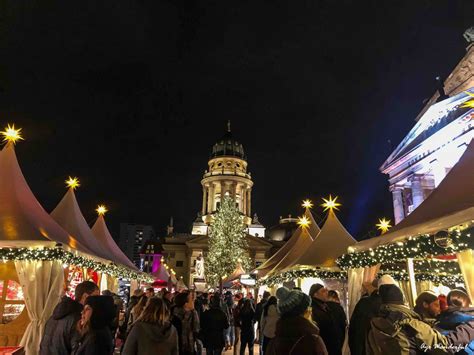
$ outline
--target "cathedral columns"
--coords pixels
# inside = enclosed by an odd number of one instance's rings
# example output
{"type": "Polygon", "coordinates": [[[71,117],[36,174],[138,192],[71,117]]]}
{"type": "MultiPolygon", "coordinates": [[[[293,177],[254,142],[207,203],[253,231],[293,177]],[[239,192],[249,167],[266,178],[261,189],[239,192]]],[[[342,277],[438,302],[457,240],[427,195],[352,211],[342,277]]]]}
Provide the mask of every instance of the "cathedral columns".
{"type": "Polygon", "coordinates": [[[246,200],[246,188],[243,184],[241,187],[240,193],[241,203],[241,211],[245,216],[246,214],[246,207],[247,209],[246,200]]]}
{"type": "Polygon", "coordinates": [[[397,224],[402,220],[404,219],[405,215],[403,201],[403,188],[404,187],[400,186],[393,185],[390,190],[391,190],[393,199],[394,213],[395,224],[397,224]]]}
{"type": "Polygon", "coordinates": [[[422,183],[423,176],[419,174],[413,174],[411,178],[410,177],[412,193],[413,209],[415,209],[423,202],[424,198],[422,183]]]}
{"type": "Polygon", "coordinates": [[[213,183],[210,183],[209,189],[208,202],[208,206],[207,211],[208,213],[212,213],[214,208],[215,188],[213,183]]]}
{"type": "Polygon", "coordinates": [[[250,187],[247,191],[247,216],[251,216],[251,189],[250,187]]]}
{"type": "Polygon", "coordinates": [[[202,215],[205,215],[206,213],[207,199],[208,191],[208,186],[203,186],[203,194],[202,211],[202,215]]]}

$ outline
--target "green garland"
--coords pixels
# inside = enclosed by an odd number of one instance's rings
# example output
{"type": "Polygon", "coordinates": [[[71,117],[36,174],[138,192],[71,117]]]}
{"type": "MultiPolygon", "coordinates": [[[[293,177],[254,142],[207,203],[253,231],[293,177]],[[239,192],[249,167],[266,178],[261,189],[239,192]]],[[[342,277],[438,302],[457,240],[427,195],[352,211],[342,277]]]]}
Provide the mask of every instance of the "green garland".
{"type": "MultiPolygon", "coordinates": [[[[450,275],[444,274],[422,273],[415,273],[415,281],[430,281],[436,284],[451,285],[458,283],[464,283],[464,280],[461,274],[450,275]]],[[[392,276],[395,280],[400,281],[409,281],[409,276],[407,272],[401,271],[386,270],[381,270],[377,275],[378,279],[383,275],[388,274],[392,276]]]]}
{"type": "Polygon", "coordinates": [[[128,279],[135,279],[139,281],[149,282],[153,282],[153,278],[145,273],[134,271],[128,268],[113,263],[107,264],[95,261],[89,258],[77,255],[59,248],[0,248],[0,258],[3,262],[21,260],[40,260],[44,261],[49,260],[58,260],[67,265],[72,265],[89,268],[94,270],[97,272],[105,273],[119,278],[128,279]]]}
{"type": "Polygon", "coordinates": [[[472,227],[461,231],[457,230],[449,233],[448,237],[451,239],[451,244],[445,248],[435,243],[435,235],[430,235],[426,234],[418,237],[411,237],[402,242],[388,244],[364,251],[345,254],[338,258],[336,261],[339,267],[344,270],[351,268],[368,267],[375,265],[401,261],[406,261],[407,258],[426,258],[431,256],[451,254],[467,249],[474,249],[474,238],[471,238],[471,234],[474,230],[472,227]]]}
{"type": "Polygon", "coordinates": [[[280,284],[300,278],[306,278],[311,277],[325,279],[347,279],[347,272],[340,272],[330,271],[318,269],[305,269],[303,270],[293,270],[285,272],[280,274],[274,275],[262,280],[258,280],[257,283],[258,286],[266,285],[268,286],[272,286],[276,284],[280,284]]]}

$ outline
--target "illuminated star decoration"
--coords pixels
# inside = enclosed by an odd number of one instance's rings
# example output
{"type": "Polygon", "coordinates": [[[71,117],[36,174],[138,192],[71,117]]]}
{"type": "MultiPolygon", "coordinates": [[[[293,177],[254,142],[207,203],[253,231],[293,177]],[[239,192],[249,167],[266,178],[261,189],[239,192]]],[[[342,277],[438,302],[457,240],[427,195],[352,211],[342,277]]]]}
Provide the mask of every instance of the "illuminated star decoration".
{"type": "Polygon", "coordinates": [[[65,181],[67,186],[70,188],[74,189],[73,190],[80,186],[80,185],[79,181],[77,177],[69,177],[68,180],[65,181]]]}
{"type": "Polygon", "coordinates": [[[13,123],[10,127],[9,123],[4,131],[1,131],[0,134],[3,135],[3,141],[6,142],[12,142],[15,144],[17,140],[23,140],[23,138],[20,133],[22,128],[16,129],[13,123]]]}
{"type": "Polygon", "coordinates": [[[306,216],[303,216],[298,218],[298,225],[304,228],[308,227],[311,222],[310,221],[306,216]]]}
{"type": "Polygon", "coordinates": [[[376,224],[377,228],[381,231],[381,234],[383,234],[387,232],[392,226],[390,224],[391,221],[384,218],[380,219],[379,218],[379,222],[380,223],[376,224]]]}
{"type": "Polygon", "coordinates": [[[99,205],[96,210],[96,211],[100,217],[101,215],[103,216],[107,211],[108,213],[107,207],[106,209],[105,205],[99,205]]]}
{"type": "Polygon", "coordinates": [[[467,91],[464,92],[471,97],[473,98],[468,100],[469,101],[464,102],[461,108],[474,108],[474,94],[467,91]]]}
{"type": "Polygon", "coordinates": [[[307,199],[308,200],[304,200],[302,206],[302,207],[307,208],[312,208],[313,206],[313,202],[312,204],[311,200],[307,199]]]}
{"type": "Polygon", "coordinates": [[[336,202],[338,197],[337,195],[334,200],[330,194],[328,199],[323,198],[324,203],[320,206],[324,207],[324,208],[323,212],[329,210],[334,210],[332,209],[338,210],[338,207],[342,205],[341,204],[336,202]]]}

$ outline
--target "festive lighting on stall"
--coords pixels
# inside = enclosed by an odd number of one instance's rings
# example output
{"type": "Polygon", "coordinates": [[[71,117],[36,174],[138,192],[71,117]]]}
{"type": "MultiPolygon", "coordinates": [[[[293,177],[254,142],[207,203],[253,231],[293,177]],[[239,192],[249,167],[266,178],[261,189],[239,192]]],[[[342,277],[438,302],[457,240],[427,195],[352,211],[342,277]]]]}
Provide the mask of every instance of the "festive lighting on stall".
{"type": "Polygon", "coordinates": [[[328,199],[322,198],[324,202],[321,206],[324,207],[324,211],[336,209],[334,210],[338,210],[338,207],[342,205],[341,204],[337,202],[338,196],[337,196],[333,199],[331,195],[330,194],[328,199]]]}
{"type": "Polygon", "coordinates": [[[299,217],[297,223],[300,226],[304,228],[307,228],[311,222],[310,221],[306,216],[301,216],[303,217],[299,217]]]}
{"type": "Polygon", "coordinates": [[[467,91],[464,92],[471,97],[473,98],[463,103],[464,104],[460,107],[462,108],[474,108],[474,94],[471,93],[467,91]]]}
{"type": "Polygon", "coordinates": [[[311,200],[307,199],[303,201],[302,206],[302,207],[307,209],[309,208],[310,210],[313,206],[313,202],[312,204],[311,200]]]}
{"type": "Polygon", "coordinates": [[[381,234],[384,234],[392,227],[390,223],[392,221],[385,218],[381,218],[383,219],[379,219],[379,223],[375,225],[381,232],[381,234]]]}
{"type": "Polygon", "coordinates": [[[100,217],[102,214],[102,216],[105,215],[106,212],[108,212],[107,207],[106,209],[105,205],[99,205],[96,210],[96,211],[100,217]]]}
{"type": "Polygon", "coordinates": [[[24,139],[21,135],[21,128],[15,129],[15,127],[13,123],[10,127],[9,123],[4,131],[0,131],[0,133],[3,137],[3,141],[9,143],[7,142],[11,142],[14,144],[19,140],[24,140],[24,139]]]}
{"type": "Polygon", "coordinates": [[[67,186],[73,190],[80,186],[80,185],[79,181],[77,177],[72,177],[68,176],[70,177],[65,181],[67,186]]]}

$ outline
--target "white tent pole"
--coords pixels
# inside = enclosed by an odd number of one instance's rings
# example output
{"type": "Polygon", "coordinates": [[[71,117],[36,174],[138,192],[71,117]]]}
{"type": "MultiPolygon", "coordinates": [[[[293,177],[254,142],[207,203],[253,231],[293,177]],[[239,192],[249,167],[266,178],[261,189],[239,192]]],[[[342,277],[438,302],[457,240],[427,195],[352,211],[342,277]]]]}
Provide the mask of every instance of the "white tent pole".
{"type": "Polygon", "coordinates": [[[407,258],[407,270],[408,272],[410,289],[413,301],[414,304],[417,297],[416,282],[415,278],[414,267],[413,258],[407,258]]]}

